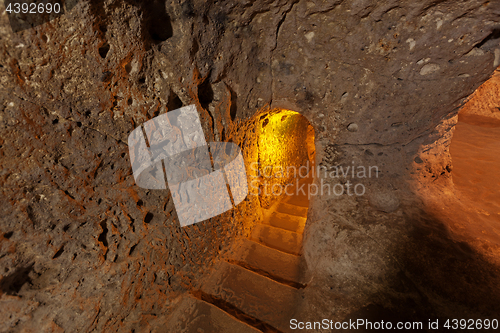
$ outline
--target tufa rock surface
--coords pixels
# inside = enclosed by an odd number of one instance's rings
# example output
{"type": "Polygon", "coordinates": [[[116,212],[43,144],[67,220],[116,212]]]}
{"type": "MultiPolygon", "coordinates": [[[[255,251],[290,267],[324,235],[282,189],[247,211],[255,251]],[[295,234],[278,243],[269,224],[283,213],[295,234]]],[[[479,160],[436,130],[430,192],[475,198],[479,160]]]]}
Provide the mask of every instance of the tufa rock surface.
{"type": "Polygon", "coordinates": [[[160,331],[180,295],[197,287],[200,278],[239,236],[246,235],[259,217],[259,203],[250,197],[236,209],[205,222],[181,229],[168,191],[144,190],[135,186],[128,157],[127,139],[129,132],[152,117],[184,105],[197,104],[207,141],[235,141],[250,159],[254,155],[254,116],[263,109],[280,107],[297,111],[307,118],[316,131],[316,163],[330,170],[336,166],[378,166],[378,171],[370,177],[326,178],[326,184],[357,182],[365,187],[367,196],[322,194],[311,199],[303,250],[307,262],[309,281],[303,292],[301,320],[361,318],[372,307],[393,318],[486,318],[499,314],[498,238],[488,242],[455,232],[453,221],[437,214],[443,201],[456,202],[451,175],[452,165],[448,150],[459,107],[500,65],[500,5],[499,1],[405,0],[364,1],[338,0],[180,1],[84,0],[67,2],[66,14],[33,28],[13,32],[3,6],[0,2],[0,287],[0,332],[139,332],[160,331]]]}

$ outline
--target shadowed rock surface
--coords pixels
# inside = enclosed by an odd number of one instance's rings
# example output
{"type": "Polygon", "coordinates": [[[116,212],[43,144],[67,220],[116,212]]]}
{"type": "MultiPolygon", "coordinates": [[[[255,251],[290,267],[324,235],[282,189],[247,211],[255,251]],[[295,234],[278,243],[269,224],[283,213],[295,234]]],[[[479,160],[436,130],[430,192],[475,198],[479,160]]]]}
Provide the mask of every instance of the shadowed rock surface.
{"type": "Polygon", "coordinates": [[[500,313],[500,236],[490,228],[476,235],[464,232],[462,215],[473,203],[459,200],[452,178],[453,169],[449,148],[459,108],[500,64],[500,3],[496,1],[365,1],[335,0],[184,1],[68,1],[65,15],[30,29],[12,32],[4,6],[0,3],[0,287],[0,332],[161,332],[168,317],[179,308],[191,306],[180,301],[187,292],[199,289],[202,278],[239,238],[248,238],[263,215],[258,198],[252,195],[233,210],[204,222],[181,229],[168,191],[140,189],[135,185],[128,156],[127,137],[134,128],[161,113],[191,104],[196,104],[207,141],[233,141],[242,147],[247,162],[256,160],[257,125],[262,126],[261,112],[279,107],[296,111],[307,118],[315,130],[316,164],[332,171],[335,166],[378,166],[378,172],[370,177],[327,177],[323,184],[362,184],[367,191],[363,196],[324,194],[312,197],[304,230],[303,251],[308,282],[298,306],[301,320],[360,318],[375,308],[384,317],[426,321],[432,318],[492,318],[500,313]]]}

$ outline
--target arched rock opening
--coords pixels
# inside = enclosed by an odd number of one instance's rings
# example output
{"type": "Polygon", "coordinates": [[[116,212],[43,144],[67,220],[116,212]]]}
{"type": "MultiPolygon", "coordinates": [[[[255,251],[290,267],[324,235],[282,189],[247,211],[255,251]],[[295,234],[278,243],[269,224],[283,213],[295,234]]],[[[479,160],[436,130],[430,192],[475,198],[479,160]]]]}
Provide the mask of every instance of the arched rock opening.
{"type": "Polygon", "coordinates": [[[258,120],[255,133],[256,137],[257,161],[251,161],[251,171],[252,178],[257,178],[258,184],[253,181],[251,186],[258,192],[262,208],[269,208],[275,201],[280,200],[282,196],[294,195],[292,188],[296,189],[299,180],[308,177],[314,164],[315,153],[314,140],[314,130],[305,117],[294,111],[282,109],[275,109],[266,112],[257,114],[258,120]]]}

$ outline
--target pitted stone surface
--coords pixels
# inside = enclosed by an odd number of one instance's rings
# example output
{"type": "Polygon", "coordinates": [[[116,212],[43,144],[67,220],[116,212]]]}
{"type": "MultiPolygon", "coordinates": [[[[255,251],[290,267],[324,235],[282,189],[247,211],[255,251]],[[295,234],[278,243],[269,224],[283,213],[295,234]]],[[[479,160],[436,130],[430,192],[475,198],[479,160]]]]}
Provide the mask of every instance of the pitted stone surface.
{"type": "Polygon", "coordinates": [[[231,140],[242,146],[245,158],[254,157],[252,135],[253,116],[265,105],[295,110],[307,117],[316,130],[316,163],[330,167],[337,165],[379,165],[377,178],[361,180],[368,189],[386,187],[398,192],[399,208],[376,210],[365,197],[316,197],[312,201],[304,234],[304,255],[313,278],[301,302],[304,319],[322,316],[338,321],[372,302],[408,316],[488,317],[499,313],[500,296],[496,241],[455,237],[453,221],[436,219],[432,205],[455,200],[450,174],[451,162],[448,151],[457,112],[466,98],[492,74],[499,61],[500,2],[496,1],[383,0],[374,2],[342,0],[312,1],[265,0],[252,2],[162,1],[67,1],[72,9],[50,22],[14,33],[0,3],[0,104],[0,274],[0,330],[7,332],[36,331],[92,331],[117,332],[161,329],[173,298],[196,285],[202,274],[239,234],[248,235],[260,212],[255,197],[241,203],[238,209],[187,229],[180,229],[170,195],[160,190],[145,190],[135,187],[128,156],[127,137],[134,128],[160,114],[193,103],[199,105],[201,123],[207,142],[231,140]],[[358,131],[347,130],[355,122],[358,131]]]}

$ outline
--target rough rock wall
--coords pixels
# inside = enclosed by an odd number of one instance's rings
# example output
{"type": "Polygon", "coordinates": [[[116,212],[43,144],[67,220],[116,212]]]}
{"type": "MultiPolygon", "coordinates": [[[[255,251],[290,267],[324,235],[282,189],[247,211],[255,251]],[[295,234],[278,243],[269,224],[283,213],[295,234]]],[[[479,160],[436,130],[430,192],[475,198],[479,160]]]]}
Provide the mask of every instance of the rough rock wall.
{"type": "MultiPolygon", "coordinates": [[[[165,7],[164,3],[81,1],[62,18],[13,34],[3,6],[1,20],[1,152],[1,253],[1,331],[123,331],[161,326],[171,300],[177,295],[193,287],[203,271],[243,229],[239,211],[232,211],[211,220],[181,230],[168,191],[149,191],[135,187],[128,155],[127,138],[132,128],[162,112],[195,102],[200,108],[207,141],[224,140],[236,125],[230,90],[221,82],[215,87],[204,84],[193,58],[198,53],[193,49],[200,40],[193,30],[194,12],[189,4],[172,3],[165,7]],[[176,27],[157,32],[158,26],[176,27]]],[[[239,207],[248,211],[246,207],[248,200],[239,207]]]]}
{"type": "Polygon", "coordinates": [[[499,2],[469,1],[286,1],[108,1],[71,1],[72,10],[54,21],[13,34],[4,10],[0,18],[1,128],[0,142],[2,198],[1,210],[2,328],[30,331],[118,331],[161,326],[171,297],[194,283],[204,265],[208,264],[244,226],[232,223],[232,212],[188,229],[178,229],[168,192],[141,190],[134,186],[125,144],[128,133],[139,124],[159,113],[196,102],[208,141],[236,139],[239,129],[256,111],[267,105],[292,109],[305,115],[316,130],[317,162],[329,167],[339,164],[377,165],[380,169],[379,178],[362,180],[368,191],[364,197],[319,196],[313,201],[306,233],[305,252],[313,279],[305,292],[305,316],[313,305],[332,318],[341,318],[370,303],[390,305],[417,304],[442,314],[453,308],[495,313],[498,299],[496,267],[465,243],[455,243],[446,227],[427,213],[417,190],[430,186],[444,191],[448,188],[450,168],[448,149],[455,114],[465,98],[490,76],[498,62],[500,11],[499,2]]]}
{"type": "Polygon", "coordinates": [[[323,181],[332,184],[358,183],[365,185],[366,195],[325,195],[314,198],[306,230],[305,254],[312,273],[303,309],[304,317],[315,317],[310,305],[315,303],[315,309],[328,309],[321,313],[339,320],[351,315],[353,319],[366,316],[370,304],[384,308],[377,318],[382,318],[386,307],[390,317],[409,318],[493,316],[497,313],[500,291],[494,281],[500,277],[498,266],[498,244],[491,243],[486,238],[474,239],[460,233],[446,209],[455,209],[455,218],[467,203],[450,205],[456,201],[451,176],[452,168],[449,149],[458,110],[468,95],[491,75],[498,64],[498,29],[500,9],[498,3],[435,1],[385,1],[374,3],[362,1],[327,2],[299,2],[288,15],[281,27],[274,59],[274,78],[275,105],[295,103],[316,127],[317,162],[329,168],[335,165],[352,166],[378,166],[378,176],[328,178],[323,181]]]}

